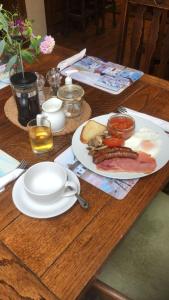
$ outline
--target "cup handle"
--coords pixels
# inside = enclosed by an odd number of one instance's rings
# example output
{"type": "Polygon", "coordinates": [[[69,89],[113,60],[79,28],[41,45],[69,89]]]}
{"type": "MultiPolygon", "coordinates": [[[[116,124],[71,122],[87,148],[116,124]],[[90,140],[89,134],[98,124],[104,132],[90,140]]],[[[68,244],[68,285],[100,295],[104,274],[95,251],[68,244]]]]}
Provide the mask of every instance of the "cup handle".
{"type": "Polygon", "coordinates": [[[67,181],[65,185],[65,188],[70,188],[68,187],[72,188],[68,191],[65,191],[64,193],[64,197],[69,197],[75,195],[77,192],[77,184],[71,181],[67,181]]]}
{"type": "Polygon", "coordinates": [[[43,112],[43,114],[39,114],[36,116],[37,124],[38,126],[42,126],[43,124],[43,119],[47,119],[47,114],[46,116],[43,112]]]}

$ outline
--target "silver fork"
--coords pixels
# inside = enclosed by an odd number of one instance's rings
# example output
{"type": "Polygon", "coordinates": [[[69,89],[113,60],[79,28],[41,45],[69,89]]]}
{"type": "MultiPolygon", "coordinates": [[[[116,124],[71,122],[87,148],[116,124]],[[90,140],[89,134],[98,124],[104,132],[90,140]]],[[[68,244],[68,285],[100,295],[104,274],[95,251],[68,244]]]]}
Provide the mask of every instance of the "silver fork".
{"type": "Polygon", "coordinates": [[[117,109],[117,112],[121,113],[124,114],[122,113],[127,113],[127,109],[125,107],[121,106],[120,105],[117,109]]]}
{"type": "Polygon", "coordinates": [[[6,175],[1,178],[0,185],[0,192],[2,192],[5,188],[6,185],[11,182],[18,178],[29,166],[28,162],[24,160],[21,160],[20,164],[19,164],[15,170],[6,175]]]}
{"type": "Polygon", "coordinates": [[[20,164],[18,165],[17,169],[23,169],[23,170],[28,168],[29,165],[27,161],[25,160],[21,160],[20,164]]]}

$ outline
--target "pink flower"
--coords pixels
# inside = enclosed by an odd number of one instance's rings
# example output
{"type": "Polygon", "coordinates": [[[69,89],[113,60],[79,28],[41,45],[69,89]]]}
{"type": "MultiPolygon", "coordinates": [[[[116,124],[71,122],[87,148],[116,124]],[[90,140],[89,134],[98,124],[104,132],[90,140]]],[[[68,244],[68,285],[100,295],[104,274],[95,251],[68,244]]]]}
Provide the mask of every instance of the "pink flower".
{"type": "Polygon", "coordinates": [[[49,35],[50,36],[45,36],[44,40],[42,41],[40,45],[40,49],[41,53],[46,54],[50,54],[52,52],[55,45],[55,41],[53,37],[49,35]]]}

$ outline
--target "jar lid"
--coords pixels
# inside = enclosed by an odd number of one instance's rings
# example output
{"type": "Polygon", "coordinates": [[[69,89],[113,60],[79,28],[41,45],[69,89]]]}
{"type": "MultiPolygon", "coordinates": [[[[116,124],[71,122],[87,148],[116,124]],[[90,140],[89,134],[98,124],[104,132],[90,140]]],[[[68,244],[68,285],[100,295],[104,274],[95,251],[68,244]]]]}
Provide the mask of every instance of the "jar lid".
{"type": "Polygon", "coordinates": [[[84,94],[84,91],[82,87],[78,85],[74,84],[66,84],[68,85],[64,85],[59,88],[57,93],[57,97],[64,101],[80,101],[84,94]]]}
{"type": "Polygon", "coordinates": [[[24,78],[22,72],[19,73],[13,74],[10,78],[11,83],[15,86],[17,86],[23,88],[26,86],[24,85],[28,85],[33,83],[36,82],[37,78],[36,74],[32,72],[24,72],[24,78]]]}

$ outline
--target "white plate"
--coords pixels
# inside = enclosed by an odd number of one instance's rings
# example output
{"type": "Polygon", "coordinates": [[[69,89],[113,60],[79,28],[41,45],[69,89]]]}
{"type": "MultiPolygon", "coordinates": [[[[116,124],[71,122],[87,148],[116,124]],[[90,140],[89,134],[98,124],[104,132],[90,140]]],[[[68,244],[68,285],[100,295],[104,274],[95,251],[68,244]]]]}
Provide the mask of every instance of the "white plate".
{"type": "MultiPolygon", "coordinates": [[[[23,183],[23,179],[24,173],[15,183],[14,187],[13,188],[12,195],[13,201],[17,209],[26,215],[35,218],[49,218],[57,216],[61,214],[62,214],[68,210],[73,206],[77,199],[76,196],[62,198],[61,200],[56,202],[56,203],[48,205],[44,205],[44,204],[41,205],[36,202],[28,195],[24,189],[23,183]]],[[[77,184],[78,188],[78,193],[80,193],[80,185],[79,181],[77,177],[72,171],[67,169],[68,177],[69,180],[72,180],[77,184]]]]}
{"type": "MultiPolygon", "coordinates": [[[[143,177],[149,175],[149,174],[142,173],[126,172],[120,172],[102,171],[97,169],[96,166],[92,161],[92,157],[88,154],[87,145],[82,143],[80,140],[80,137],[81,131],[83,127],[86,122],[80,126],[75,132],[72,139],[72,148],[74,153],[77,158],[85,167],[94,172],[103,176],[119,179],[131,179],[143,177]]],[[[160,138],[161,143],[160,148],[158,155],[158,157],[156,157],[157,166],[153,173],[159,170],[160,169],[168,162],[169,158],[169,138],[167,134],[159,127],[153,123],[148,120],[139,117],[135,117],[135,126],[136,124],[135,132],[139,130],[140,128],[145,127],[152,129],[153,131],[158,133],[160,138]]],[[[111,114],[106,114],[108,115],[104,115],[93,118],[93,120],[94,120],[105,125],[107,124],[107,121],[111,114]]]]}

